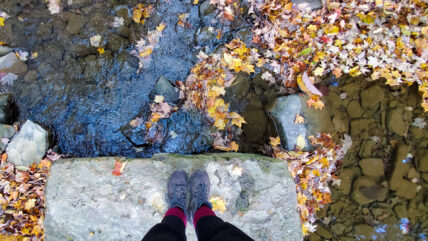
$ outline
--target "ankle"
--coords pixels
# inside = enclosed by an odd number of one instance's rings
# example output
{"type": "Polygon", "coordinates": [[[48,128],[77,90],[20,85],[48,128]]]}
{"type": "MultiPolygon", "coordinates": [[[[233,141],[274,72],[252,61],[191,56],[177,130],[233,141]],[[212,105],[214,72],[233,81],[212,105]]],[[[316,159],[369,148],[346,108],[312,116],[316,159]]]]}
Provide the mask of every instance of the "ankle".
{"type": "Polygon", "coordinates": [[[216,215],[212,210],[210,206],[203,204],[202,206],[197,209],[193,218],[193,224],[196,228],[196,225],[200,218],[207,216],[216,216],[216,215]]]}
{"type": "Polygon", "coordinates": [[[179,207],[173,207],[169,209],[168,209],[164,216],[164,217],[169,216],[175,216],[181,219],[186,227],[187,227],[187,218],[183,210],[179,207]]]}

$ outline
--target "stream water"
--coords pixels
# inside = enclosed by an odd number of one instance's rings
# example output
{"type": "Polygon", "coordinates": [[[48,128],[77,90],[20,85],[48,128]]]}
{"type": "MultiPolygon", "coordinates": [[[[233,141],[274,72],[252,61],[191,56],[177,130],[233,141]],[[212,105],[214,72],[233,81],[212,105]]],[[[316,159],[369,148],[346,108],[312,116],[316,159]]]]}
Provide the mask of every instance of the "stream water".
{"type": "MultiPolygon", "coordinates": [[[[203,118],[193,113],[177,113],[165,125],[180,136],[181,142],[170,142],[155,146],[142,142],[127,133],[126,128],[131,120],[146,113],[151,101],[151,92],[159,78],[164,77],[173,83],[185,80],[191,68],[197,61],[197,55],[201,49],[211,54],[219,46],[237,37],[251,39],[246,18],[239,18],[230,25],[219,22],[212,6],[206,1],[195,5],[188,1],[171,0],[151,2],[155,10],[144,24],[135,24],[131,18],[132,8],[140,1],[108,0],[75,0],[61,1],[64,7],[60,13],[51,15],[44,0],[0,0],[0,10],[10,15],[0,29],[0,39],[16,51],[22,50],[38,54],[16,70],[19,77],[12,85],[1,85],[1,92],[11,92],[17,109],[16,121],[31,119],[51,131],[52,146],[56,146],[61,152],[80,157],[93,156],[115,156],[146,157],[158,152],[198,153],[212,150],[209,138],[198,138],[199,134],[207,131],[203,118]],[[161,23],[165,23],[166,27],[149,63],[138,73],[138,59],[130,53],[137,41],[161,23]],[[90,38],[98,34],[102,36],[101,46],[105,48],[105,53],[99,54],[96,47],[91,46],[90,38]],[[184,28],[177,24],[178,14],[188,13],[188,25],[184,28]],[[124,25],[117,27],[112,25],[115,17],[123,17],[124,25]],[[209,27],[221,29],[223,35],[219,40],[209,27]]],[[[361,93],[380,82],[370,82],[360,78],[343,78],[336,87],[326,85],[328,94],[324,99],[331,118],[341,121],[333,121],[338,141],[346,133],[352,137],[353,145],[343,162],[341,174],[342,186],[332,188],[333,203],[319,213],[318,230],[309,236],[310,240],[426,240],[428,225],[428,173],[420,171],[427,162],[428,127],[418,128],[410,124],[417,118],[428,119],[419,106],[420,97],[415,88],[391,88],[381,85],[383,95],[376,108],[361,106],[364,101],[361,93]],[[363,189],[354,183],[359,177],[363,177],[361,159],[376,158],[382,160],[384,173],[376,173],[376,181],[380,187],[388,190],[385,197],[379,197],[376,201],[362,204],[355,196],[354,192],[363,190],[367,196],[376,196],[378,189],[363,189]],[[406,153],[417,157],[419,161],[410,160],[400,180],[410,181],[409,190],[418,189],[413,193],[399,193],[388,186],[397,164],[397,149],[401,142],[410,146],[406,153]],[[390,131],[401,131],[401,127],[405,128],[402,135],[390,131]]],[[[277,136],[276,130],[265,112],[265,106],[278,95],[278,90],[266,83],[258,73],[251,76],[239,74],[233,86],[228,89],[226,99],[230,101],[232,110],[241,112],[249,124],[244,126],[240,141],[241,151],[261,153],[270,136],[277,136]]]]}

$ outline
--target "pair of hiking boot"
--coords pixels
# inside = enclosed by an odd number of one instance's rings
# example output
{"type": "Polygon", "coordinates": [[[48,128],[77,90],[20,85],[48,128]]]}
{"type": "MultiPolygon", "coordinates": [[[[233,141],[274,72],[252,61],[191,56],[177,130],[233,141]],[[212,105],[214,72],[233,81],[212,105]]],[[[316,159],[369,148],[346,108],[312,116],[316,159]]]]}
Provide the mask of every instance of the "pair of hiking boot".
{"type": "Polygon", "coordinates": [[[212,206],[208,199],[210,191],[210,183],[208,175],[205,171],[197,170],[193,173],[189,180],[185,171],[179,170],[173,173],[170,177],[167,184],[167,196],[168,208],[172,208],[177,207],[183,210],[187,217],[190,223],[193,221],[194,216],[196,212],[200,207],[204,205],[212,209],[212,206]],[[187,195],[188,191],[190,195],[190,203],[187,208],[187,195]]]}

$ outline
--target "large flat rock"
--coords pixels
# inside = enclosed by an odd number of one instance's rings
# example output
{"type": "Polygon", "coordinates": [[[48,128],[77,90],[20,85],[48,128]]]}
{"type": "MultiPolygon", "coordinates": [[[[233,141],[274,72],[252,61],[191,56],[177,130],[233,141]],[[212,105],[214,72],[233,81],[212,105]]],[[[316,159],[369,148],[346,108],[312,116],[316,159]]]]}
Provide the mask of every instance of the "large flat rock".
{"type": "MultiPolygon", "coordinates": [[[[48,180],[46,193],[47,209],[45,215],[45,230],[46,240],[67,240],[140,241],[147,231],[162,219],[167,207],[164,196],[167,179],[175,169],[185,169],[189,174],[195,169],[206,169],[211,179],[211,196],[218,196],[225,200],[227,211],[222,214],[216,211],[217,215],[226,221],[236,225],[256,240],[276,241],[285,240],[303,240],[294,183],[290,176],[285,162],[277,162],[273,159],[257,155],[223,153],[206,155],[186,156],[159,154],[149,159],[130,159],[120,158],[121,161],[129,161],[121,177],[110,174],[117,157],[78,159],[66,159],[57,161],[53,166],[48,180]]],[[[193,226],[188,223],[187,236],[189,241],[197,240],[193,226]]]]}

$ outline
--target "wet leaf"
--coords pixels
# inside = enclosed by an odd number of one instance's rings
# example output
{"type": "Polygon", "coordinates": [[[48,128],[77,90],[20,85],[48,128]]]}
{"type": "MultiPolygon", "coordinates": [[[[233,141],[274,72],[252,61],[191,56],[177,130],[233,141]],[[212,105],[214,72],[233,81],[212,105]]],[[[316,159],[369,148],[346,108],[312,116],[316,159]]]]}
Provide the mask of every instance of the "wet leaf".
{"type": "Polygon", "coordinates": [[[302,135],[299,135],[297,138],[296,143],[298,144],[296,144],[298,149],[301,150],[303,150],[306,144],[305,139],[302,135]]]}
{"type": "Polygon", "coordinates": [[[295,123],[294,121],[295,126],[297,124],[303,124],[304,122],[304,117],[303,117],[298,114],[297,114],[295,118],[295,123]]]}
{"type": "Polygon", "coordinates": [[[100,55],[104,54],[105,50],[103,47],[98,47],[97,50],[100,55]]]}
{"type": "Polygon", "coordinates": [[[298,76],[297,78],[297,82],[300,89],[304,92],[309,95],[315,95],[322,96],[322,93],[314,86],[312,82],[309,78],[306,72],[302,73],[304,74],[298,76]]]}
{"type": "Polygon", "coordinates": [[[280,137],[277,137],[273,138],[275,137],[270,137],[270,145],[274,147],[279,146],[281,144],[280,139],[280,137]]]}

